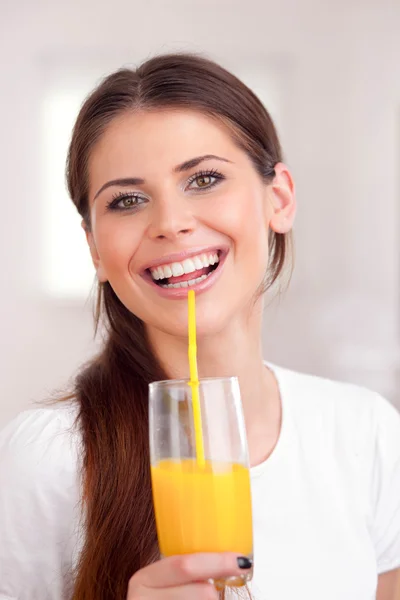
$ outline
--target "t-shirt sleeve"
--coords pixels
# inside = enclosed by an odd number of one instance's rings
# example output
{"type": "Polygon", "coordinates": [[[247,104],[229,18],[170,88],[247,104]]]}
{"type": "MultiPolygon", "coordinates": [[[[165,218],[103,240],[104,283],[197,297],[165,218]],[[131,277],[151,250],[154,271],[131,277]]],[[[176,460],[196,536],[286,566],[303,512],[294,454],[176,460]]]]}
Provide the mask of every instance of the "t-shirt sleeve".
{"type": "Polygon", "coordinates": [[[373,505],[373,532],[379,574],[400,567],[400,414],[391,404],[379,396],[376,405],[376,438],[372,481],[373,505]]]}
{"type": "Polygon", "coordinates": [[[40,409],[23,412],[0,433],[0,600],[63,600],[71,597],[71,576],[77,539],[76,532],[78,499],[77,456],[70,428],[73,422],[65,409],[40,409]]]}

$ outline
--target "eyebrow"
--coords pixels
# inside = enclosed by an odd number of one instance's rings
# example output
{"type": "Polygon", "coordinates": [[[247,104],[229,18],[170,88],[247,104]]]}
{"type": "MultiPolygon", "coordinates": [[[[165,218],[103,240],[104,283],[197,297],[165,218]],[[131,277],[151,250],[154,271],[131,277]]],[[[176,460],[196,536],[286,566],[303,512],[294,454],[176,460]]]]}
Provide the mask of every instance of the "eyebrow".
{"type": "MultiPolygon", "coordinates": [[[[174,168],[174,172],[181,173],[189,170],[198,166],[201,162],[212,159],[229,163],[233,162],[225,158],[210,154],[199,156],[188,160],[178,165],[174,168]]],[[[94,200],[107,188],[115,186],[120,186],[124,187],[142,185],[146,182],[144,179],[136,177],[129,177],[127,178],[120,178],[111,180],[105,183],[96,193],[94,197],[94,200]]]]}
{"type": "Polygon", "coordinates": [[[208,155],[204,155],[190,159],[182,163],[173,169],[176,172],[183,172],[191,169],[199,165],[201,162],[212,159],[217,160],[224,162],[230,163],[233,162],[225,158],[210,154],[206,154],[208,155]]]}
{"type": "Polygon", "coordinates": [[[144,179],[139,178],[135,177],[130,177],[128,178],[120,178],[108,181],[98,190],[94,197],[94,200],[106,189],[113,186],[121,186],[123,187],[140,185],[145,183],[144,179]]]}

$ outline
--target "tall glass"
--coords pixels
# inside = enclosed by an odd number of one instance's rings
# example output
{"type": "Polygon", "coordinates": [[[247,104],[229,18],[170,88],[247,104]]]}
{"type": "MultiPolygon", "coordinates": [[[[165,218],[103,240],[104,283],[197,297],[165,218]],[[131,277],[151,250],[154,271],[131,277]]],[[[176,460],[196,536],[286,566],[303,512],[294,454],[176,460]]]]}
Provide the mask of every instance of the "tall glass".
{"type": "MultiPolygon", "coordinates": [[[[253,548],[251,496],[247,443],[238,378],[211,378],[199,380],[199,392],[204,450],[204,462],[196,454],[196,443],[191,388],[187,380],[171,380],[152,383],[149,387],[151,473],[153,494],[160,553],[165,556],[202,552],[234,552],[252,559],[253,548]]],[[[241,576],[214,582],[217,587],[243,585],[253,576],[251,571],[241,576]]]]}

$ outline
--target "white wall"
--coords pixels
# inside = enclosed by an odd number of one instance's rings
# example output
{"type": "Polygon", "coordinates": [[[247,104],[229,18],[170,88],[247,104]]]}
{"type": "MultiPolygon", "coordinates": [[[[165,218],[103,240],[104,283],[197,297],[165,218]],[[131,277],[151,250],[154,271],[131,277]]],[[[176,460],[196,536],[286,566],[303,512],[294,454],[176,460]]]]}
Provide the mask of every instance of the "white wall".
{"type": "Polygon", "coordinates": [[[104,73],[120,64],[140,61],[150,54],[172,50],[204,51],[241,75],[275,80],[279,89],[279,122],[286,155],[297,180],[299,209],[296,231],[296,270],[290,291],[266,312],[265,345],[268,358],[291,367],[351,380],[379,390],[400,406],[399,190],[400,106],[400,5],[387,2],[344,0],[216,1],[148,1],[144,4],[131,0],[100,3],[90,0],[48,2],[36,0],[3,1],[0,5],[0,48],[1,54],[0,103],[2,117],[0,143],[1,203],[0,246],[3,275],[1,279],[0,424],[33,401],[48,397],[54,387],[62,388],[78,366],[93,350],[90,306],[79,300],[55,299],[43,293],[44,189],[42,110],[49,79],[55,73],[104,73]]]}

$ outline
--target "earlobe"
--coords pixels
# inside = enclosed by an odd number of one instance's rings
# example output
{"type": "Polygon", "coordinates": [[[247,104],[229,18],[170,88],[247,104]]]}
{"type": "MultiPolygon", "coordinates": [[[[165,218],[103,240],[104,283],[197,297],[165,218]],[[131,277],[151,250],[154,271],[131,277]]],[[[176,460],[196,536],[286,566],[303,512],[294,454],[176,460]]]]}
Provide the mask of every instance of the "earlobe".
{"type": "Polygon", "coordinates": [[[272,205],[272,215],[269,224],[270,228],[277,233],[287,233],[292,229],[296,211],[296,202],[294,184],[292,177],[287,167],[282,163],[278,163],[275,167],[275,177],[269,189],[270,200],[272,205]]]}
{"type": "Polygon", "coordinates": [[[81,225],[85,232],[86,237],[92,259],[93,264],[95,268],[97,276],[99,282],[104,283],[107,281],[107,278],[104,271],[99,254],[98,253],[94,239],[93,234],[85,222],[86,221],[82,221],[81,225]]]}

